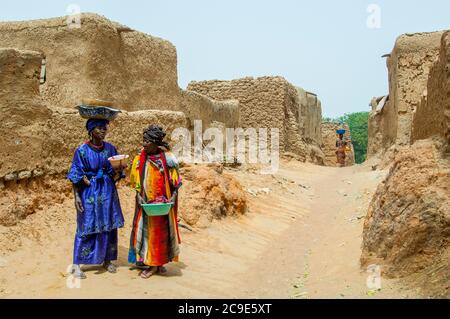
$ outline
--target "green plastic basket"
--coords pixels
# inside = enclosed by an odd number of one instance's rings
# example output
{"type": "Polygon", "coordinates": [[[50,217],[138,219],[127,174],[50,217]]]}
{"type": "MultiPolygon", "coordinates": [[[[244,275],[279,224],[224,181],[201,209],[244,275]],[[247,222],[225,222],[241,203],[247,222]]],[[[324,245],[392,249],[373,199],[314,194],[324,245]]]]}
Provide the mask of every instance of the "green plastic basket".
{"type": "Polygon", "coordinates": [[[144,211],[147,216],[161,216],[168,215],[173,204],[171,201],[170,203],[166,203],[148,204],[144,204],[140,205],[142,206],[144,211]]]}

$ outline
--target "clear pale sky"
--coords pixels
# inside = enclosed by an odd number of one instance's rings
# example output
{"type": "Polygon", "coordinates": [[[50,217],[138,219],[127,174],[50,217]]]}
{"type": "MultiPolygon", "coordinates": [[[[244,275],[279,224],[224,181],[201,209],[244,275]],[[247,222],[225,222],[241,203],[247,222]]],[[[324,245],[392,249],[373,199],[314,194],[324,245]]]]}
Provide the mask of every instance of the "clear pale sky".
{"type": "Polygon", "coordinates": [[[370,98],[388,93],[386,62],[381,56],[391,51],[397,36],[403,33],[431,31],[450,29],[450,1],[446,0],[368,0],[315,1],[291,0],[150,0],[145,1],[93,0],[47,0],[33,1],[15,0],[10,2],[2,1],[0,9],[0,20],[24,20],[68,15],[67,8],[70,4],[78,4],[82,12],[94,12],[138,30],[170,41],[177,47],[179,85],[184,89],[191,80],[230,79],[251,76],[280,75],[295,85],[317,93],[322,101],[324,116],[335,117],[349,112],[368,111],[370,98]],[[368,28],[367,21],[373,12],[368,12],[369,4],[377,4],[380,10],[380,28],[368,28]]]}

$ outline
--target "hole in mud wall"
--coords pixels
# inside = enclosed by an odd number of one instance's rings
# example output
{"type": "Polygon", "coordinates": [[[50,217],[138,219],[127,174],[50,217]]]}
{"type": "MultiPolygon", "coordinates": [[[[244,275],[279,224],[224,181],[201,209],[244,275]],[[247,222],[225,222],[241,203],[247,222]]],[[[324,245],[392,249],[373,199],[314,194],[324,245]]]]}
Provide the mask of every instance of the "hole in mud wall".
{"type": "Polygon", "coordinates": [[[44,57],[42,60],[42,62],[39,77],[39,94],[41,95],[43,94],[46,87],[47,77],[47,59],[44,57]]]}

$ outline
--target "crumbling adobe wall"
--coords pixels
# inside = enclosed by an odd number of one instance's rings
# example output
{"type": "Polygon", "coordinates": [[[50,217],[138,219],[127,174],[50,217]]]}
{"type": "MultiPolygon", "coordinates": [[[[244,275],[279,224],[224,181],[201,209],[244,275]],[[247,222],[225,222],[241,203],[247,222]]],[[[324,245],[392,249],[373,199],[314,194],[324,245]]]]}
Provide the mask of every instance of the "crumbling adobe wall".
{"type": "MultiPolygon", "coordinates": [[[[395,159],[387,177],[379,186],[371,202],[364,226],[362,262],[364,266],[373,263],[383,266],[383,273],[391,277],[399,277],[412,274],[441,263],[445,252],[450,249],[450,167],[449,162],[440,161],[440,153],[435,145],[426,141],[422,141],[415,144],[414,148],[406,147],[400,150],[395,159]]],[[[449,285],[448,279],[450,275],[449,260],[443,261],[447,266],[441,281],[436,282],[441,285],[449,285]]]]}
{"type": "Polygon", "coordinates": [[[325,166],[338,167],[336,153],[336,141],[338,137],[336,133],[336,130],[342,127],[346,130],[344,137],[349,143],[350,151],[346,153],[346,166],[351,166],[355,164],[355,158],[353,146],[351,142],[351,136],[349,126],[346,124],[342,125],[335,123],[322,123],[321,127],[322,135],[322,149],[325,155],[325,160],[324,162],[325,166]]]}
{"type": "Polygon", "coordinates": [[[236,100],[228,100],[220,101],[212,99],[207,96],[196,92],[183,90],[181,96],[181,102],[179,110],[184,112],[188,120],[188,128],[193,129],[195,119],[196,120],[201,120],[203,129],[207,129],[214,122],[220,122],[227,128],[236,128],[240,127],[240,123],[239,102],[236,100]]]}
{"type": "Polygon", "coordinates": [[[176,110],[180,103],[180,91],[178,85],[177,54],[175,46],[168,41],[139,32],[134,31],[120,33],[123,45],[124,65],[124,70],[119,73],[122,82],[127,83],[126,92],[127,101],[124,103],[128,106],[124,109],[131,111],[148,109],[171,110],[176,110]]]}
{"type": "Polygon", "coordinates": [[[368,138],[367,155],[367,159],[371,158],[374,156],[382,149],[383,131],[381,130],[383,117],[381,116],[380,112],[376,112],[376,108],[378,104],[382,97],[377,97],[379,98],[374,97],[371,101],[370,105],[371,107],[371,111],[369,115],[368,122],[368,138]]]}
{"type": "MultiPolygon", "coordinates": [[[[82,119],[76,112],[70,112],[63,109],[55,110],[50,118],[46,123],[45,130],[40,133],[49,136],[43,142],[42,146],[44,163],[43,168],[48,172],[56,174],[66,172],[71,162],[73,154],[77,146],[88,139],[85,127],[86,120],[82,119]]],[[[128,112],[124,111],[109,126],[109,132],[106,140],[115,145],[121,154],[127,154],[131,157],[137,155],[141,148],[143,130],[151,124],[157,124],[162,126],[166,130],[168,141],[170,141],[170,134],[175,128],[187,126],[186,116],[180,112],[157,110],[144,110],[142,111],[128,112]]]]}
{"type": "MultiPolygon", "coordinates": [[[[66,172],[71,162],[73,153],[78,145],[87,140],[88,136],[85,129],[85,121],[76,113],[60,108],[51,108],[52,112],[49,117],[31,126],[27,126],[13,132],[15,139],[26,143],[30,140],[29,136],[20,133],[21,131],[29,133],[32,137],[33,149],[25,148],[21,155],[19,146],[17,152],[12,152],[10,157],[2,157],[0,172],[0,179],[15,180],[21,175],[30,177],[31,172],[38,172],[39,176],[45,174],[60,174],[66,172]]],[[[169,139],[172,129],[179,127],[186,127],[187,123],[184,114],[180,112],[153,110],[144,110],[146,111],[126,112],[121,113],[116,120],[110,124],[107,140],[115,145],[122,154],[136,155],[142,146],[142,133],[144,128],[151,124],[159,124],[167,130],[169,139]]],[[[15,126],[17,121],[13,118],[4,120],[5,126],[15,126]]]]}
{"type": "MultiPolygon", "coordinates": [[[[0,130],[2,137],[0,147],[3,151],[0,166],[0,180],[9,181],[28,178],[32,175],[59,174],[66,170],[74,150],[78,144],[87,138],[84,127],[85,123],[76,110],[50,106],[39,96],[39,78],[42,55],[38,52],[9,49],[0,49],[1,86],[0,95],[0,119],[2,123],[0,130]]],[[[123,112],[111,126],[111,139],[125,154],[134,154],[141,144],[142,129],[152,123],[160,124],[170,132],[174,128],[187,126],[186,117],[182,112],[151,110],[134,112],[123,112]]]]}
{"type": "MultiPolygon", "coordinates": [[[[32,142],[33,148],[25,148],[20,152],[14,152],[9,158],[2,157],[0,164],[0,224],[11,225],[33,213],[44,203],[47,205],[60,202],[71,188],[64,182],[64,178],[70,166],[75,149],[88,138],[85,128],[85,121],[76,113],[63,108],[51,108],[52,112],[50,116],[34,125],[22,127],[23,132],[27,132],[33,137],[32,141],[18,130],[14,130],[15,138],[21,140],[23,144],[32,142]],[[61,194],[54,195],[56,189],[61,189],[61,194]],[[42,191],[44,189],[51,189],[50,193],[42,191]]],[[[183,113],[171,111],[145,110],[146,111],[126,112],[120,114],[116,120],[110,124],[107,141],[115,145],[121,154],[128,154],[132,159],[140,151],[142,143],[142,133],[144,128],[151,124],[160,124],[168,133],[168,139],[170,143],[170,134],[176,127],[186,127],[187,122],[183,113]]],[[[6,120],[6,126],[15,126],[15,119],[6,120]]],[[[4,146],[3,139],[0,147],[4,146]]]]}
{"type": "Polygon", "coordinates": [[[389,94],[393,109],[398,113],[397,125],[396,144],[401,145],[409,145],[411,142],[411,135],[412,115],[421,102],[422,97],[427,85],[429,71],[438,57],[440,48],[440,40],[442,36],[442,32],[408,34],[400,36],[397,40],[391,55],[387,60],[389,72],[389,94]]]}
{"type": "Polygon", "coordinates": [[[82,13],[81,18],[81,28],[68,28],[66,17],[20,22],[0,22],[0,46],[41,52],[46,58],[47,72],[47,82],[41,86],[42,98],[51,105],[71,108],[80,103],[82,98],[91,97],[111,101],[118,107],[130,111],[148,109],[163,109],[174,110],[179,106],[180,92],[177,82],[177,58],[176,49],[170,42],[129,29],[96,14],[82,13]]]}
{"type": "Polygon", "coordinates": [[[376,156],[383,156],[388,149],[395,144],[396,138],[397,115],[394,111],[393,105],[390,101],[389,96],[385,97],[381,97],[373,98],[370,104],[371,108],[368,121],[368,142],[367,157],[368,159],[376,156]]]}
{"type": "Polygon", "coordinates": [[[393,50],[386,62],[389,74],[389,100],[380,113],[374,110],[379,99],[371,101],[372,110],[369,122],[369,146],[368,159],[375,156],[384,157],[388,162],[395,152],[388,152],[393,147],[409,145],[413,142],[412,129],[413,115],[420,106],[423,97],[426,92],[428,77],[431,68],[438,58],[440,49],[440,40],[443,32],[433,32],[429,33],[404,34],[397,39],[393,50]],[[386,151],[391,155],[385,156],[386,151]]]}
{"type": "MultiPolygon", "coordinates": [[[[371,263],[382,265],[384,274],[393,277],[411,277],[420,287],[425,295],[440,297],[450,297],[450,267],[450,212],[449,208],[450,190],[450,171],[449,152],[445,147],[448,143],[450,122],[449,105],[450,87],[448,79],[449,52],[448,45],[448,32],[438,32],[401,37],[403,44],[400,57],[396,57],[399,65],[398,69],[390,67],[390,77],[398,80],[391,83],[389,108],[396,110],[398,127],[396,142],[392,145],[383,159],[384,165],[391,164],[388,176],[379,186],[372,200],[364,225],[362,263],[365,266],[371,263]],[[402,77],[395,73],[404,67],[402,77]],[[436,43],[440,44],[440,49],[436,50],[436,43]]],[[[384,123],[387,117],[384,109],[373,119],[372,128],[379,135],[373,135],[369,130],[369,144],[375,144],[386,135],[384,123]]],[[[378,155],[386,151],[386,145],[379,143],[382,147],[378,155]]]]}
{"type": "Polygon", "coordinates": [[[248,207],[248,203],[245,191],[237,179],[223,170],[223,166],[219,164],[211,164],[207,166],[185,165],[179,170],[183,178],[183,187],[180,193],[180,214],[183,221],[189,225],[201,228],[207,227],[215,219],[220,219],[229,216],[246,214],[248,207]]]}
{"type": "Polygon", "coordinates": [[[32,163],[40,161],[39,155],[41,151],[41,138],[34,133],[40,130],[45,120],[50,116],[51,112],[45,105],[39,95],[39,79],[42,56],[39,52],[10,49],[0,49],[0,119],[1,123],[0,128],[1,139],[0,146],[2,153],[0,164],[0,180],[4,178],[8,180],[14,178],[9,173],[16,172],[23,177],[21,170],[31,171],[34,167],[32,163]]]}
{"type": "MultiPolygon", "coordinates": [[[[299,91],[282,77],[264,77],[256,78],[249,77],[230,81],[223,81],[215,80],[189,83],[188,90],[197,92],[218,100],[225,100],[234,99],[239,101],[240,113],[240,122],[243,128],[278,128],[280,136],[280,151],[291,152],[300,155],[302,159],[319,163],[323,161],[323,154],[320,154],[320,140],[315,140],[318,138],[317,134],[310,136],[304,136],[304,131],[300,122],[302,115],[299,91]],[[314,142],[317,146],[313,151],[311,146],[314,142]]],[[[315,126],[320,127],[320,120],[315,126]]],[[[321,113],[320,109],[316,112],[321,113]]]]}
{"type": "MultiPolygon", "coordinates": [[[[73,198],[71,185],[65,178],[76,148],[88,138],[85,128],[85,122],[74,108],[83,98],[93,98],[111,101],[114,106],[123,110],[117,119],[110,124],[107,140],[116,146],[121,154],[128,154],[132,159],[141,149],[143,129],[151,124],[159,124],[166,130],[169,143],[172,130],[180,127],[191,128],[193,120],[202,119],[206,127],[239,127],[239,102],[234,100],[216,101],[194,92],[182,91],[177,84],[177,71],[176,50],[169,42],[140,33],[94,14],[82,14],[81,28],[68,28],[65,18],[9,23],[0,23],[0,45],[15,47],[0,50],[0,127],[2,156],[0,160],[0,226],[11,226],[19,224],[17,228],[11,227],[3,238],[9,240],[6,249],[16,249],[22,242],[23,232],[31,233],[38,239],[49,226],[48,220],[57,223],[66,222],[73,198]],[[44,222],[37,225],[23,221],[28,215],[44,211],[44,222]],[[46,62],[46,83],[40,84],[40,77],[44,58],[46,62]],[[59,213],[48,216],[48,208],[59,204],[59,213]]],[[[180,193],[181,201],[180,217],[191,226],[206,227],[214,219],[230,215],[243,214],[247,209],[245,193],[237,180],[226,174],[218,167],[182,167],[186,184],[180,193]]],[[[124,208],[129,208],[131,201],[125,200],[124,208]]]]}
{"type": "Polygon", "coordinates": [[[194,82],[190,82],[187,89],[210,97],[217,100],[225,100],[234,99],[239,101],[240,107],[241,123],[244,128],[280,128],[280,146],[284,150],[285,142],[285,129],[284,120],[285,106],[286,86],[287,82],[282,78],[278,77],[272,78],[268,77],[255,79],[251,77],[229,81],[222,81],[216,80],[210,81],[194,82]]]}
{"type": "MultiPolygon", "coordinates": [[[[48,203],[61,200],[57,194],[53,199],[44,192],[32,193],[40,187],[51,187],[57,185],[57,181],[52,184],[49,180],[62,180],[70,165],[75,148],[87,139],[85,123],[76,110],[49,106],[39,96],[39,76],[41,68],[42,53],[12,49],[0,49],[0,119],[2,123],[0,127],[2,156],[0,160],[0,224],[11,224],[31,213],[43,202],[48,203]]],[[[182,112],[151,110],[131,112],[124,111],[110,126],[108,140],[118,147],[120,152],[132,156],[136,155],[142,143],[142,129],[151,124],[160,124],[170,133],[174,128],[187,126],[186,116],[182,112]]],[[[62,191],[65,187],[58,184],[62,191]]]]}
{"type": "Polygon", "coordinates": [[[306,91],[302,88],[296,87],[299,97],[300,107],[299,118],[299,122],[302,134],[305,140],[309,142],[321,144],[322,142],[321,124],[322,120],[322,113],[321,102],[317,95],[313,93],[306,91]]]}
{"type": "Polygon", "coordinates": [[[442,37],[441,42],[441,46],[438,60],[431,69],[429,76],[426,93],[420,105],[417,109],[413,119],[412,136],[413,141],[429,138],[435,136],[443,139],[447,144],[450,137],[450,71],[448,67],[450,64],[450,32],[445,32],[442,37]]]}

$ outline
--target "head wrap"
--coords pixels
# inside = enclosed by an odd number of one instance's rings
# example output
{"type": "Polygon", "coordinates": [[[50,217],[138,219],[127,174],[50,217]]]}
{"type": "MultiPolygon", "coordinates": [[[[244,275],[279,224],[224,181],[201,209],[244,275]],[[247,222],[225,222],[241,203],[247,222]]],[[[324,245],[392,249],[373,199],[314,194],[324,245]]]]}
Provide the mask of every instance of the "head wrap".
{"type": "Polygon", "coordinates": [[[149,127],[145,129],[143,133],[143,137],[146,142],[150,142],[158,146],[162,146],[168,149],[169,149],[169,144],[163,141],[163,140],[166,135],[162,127],[155,125],[150,125],[149,127]]]}
{"type": "Polygon", "coordinates": [[[89,133],[91,133],[96,127],[101,126],[105,126],[109,124],[109,120],[101,119],[89,119],[86,124],[86,128],[89,133]]]}

